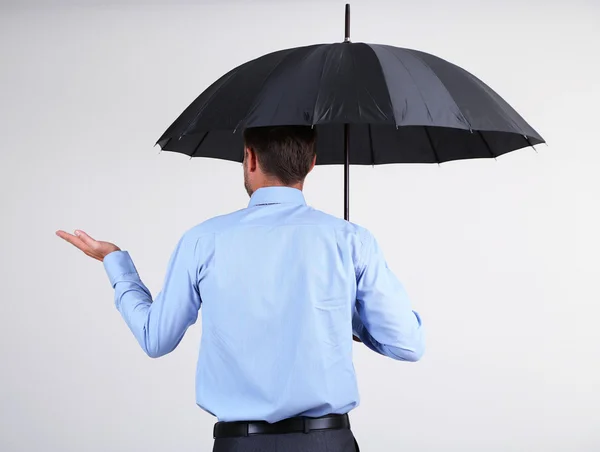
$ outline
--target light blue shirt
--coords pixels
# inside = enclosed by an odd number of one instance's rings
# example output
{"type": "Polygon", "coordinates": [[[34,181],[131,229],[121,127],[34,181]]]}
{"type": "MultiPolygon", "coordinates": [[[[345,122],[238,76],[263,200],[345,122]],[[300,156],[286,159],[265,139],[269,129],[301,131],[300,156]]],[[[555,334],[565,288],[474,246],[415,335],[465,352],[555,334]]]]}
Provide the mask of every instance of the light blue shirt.
{"type": "Polygon", "coordinates": [[[259,420],[274,422],[293,416],[315,417],[335,413],[347,413],[358,405],[359,397],[352,357],[354,333],[368,347],[378,353],[401,361],[417,361],[423,355],[424,341],[420,317],[412,310],[405,289],[388,267],[374,236],[365,229],[307,206],[301,190],[284,187],[269,187],[257,190],[251,198],[248,208],[209,220],[187,231],[180,240],[170,260],[162,291],[154,299],[140,278],[127,251],[116,251],[105,257],[104,265],[115,291],[115,305],[143,349],[150,357],[157,358],[174,350],[190,325],[194,324],[202,305],[202,336],[196,376],[196,399],[199,406],[222,421],[259,420]]]}

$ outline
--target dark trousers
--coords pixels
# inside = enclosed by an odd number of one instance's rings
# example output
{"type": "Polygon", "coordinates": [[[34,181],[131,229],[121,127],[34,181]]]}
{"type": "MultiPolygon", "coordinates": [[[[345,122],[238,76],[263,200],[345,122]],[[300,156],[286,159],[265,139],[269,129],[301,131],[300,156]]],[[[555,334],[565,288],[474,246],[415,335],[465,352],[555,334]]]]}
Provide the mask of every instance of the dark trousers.
{"type": "Polygon", "coordinates": [[[217,438],[214,443],[213,452],[360,452],[351,429],[341,429],[339,430],[330,430],[312,431],[308,433],[296,433],[261,435],[255,435],[246,437],[224,438],[217,438]]]}

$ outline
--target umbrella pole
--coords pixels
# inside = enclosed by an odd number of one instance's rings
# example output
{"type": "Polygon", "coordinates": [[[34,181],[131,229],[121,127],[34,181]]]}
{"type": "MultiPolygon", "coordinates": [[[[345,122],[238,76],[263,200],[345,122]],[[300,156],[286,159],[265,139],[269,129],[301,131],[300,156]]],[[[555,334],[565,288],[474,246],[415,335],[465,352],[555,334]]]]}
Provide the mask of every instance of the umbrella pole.
{"type": "MultiPolygon", "coordinates": [[[[344,124],[344,151],[345,155],[344,168],[344,219],[349,222],[349,171],[350,167],[349,154],[349,124],[344,124]]],[[[345,43],[350,43],[350,4],[346,4],[345,11],[345,43]]]]}
{"type": "Polygon", "coordinates": [[[350,169],[349,160],[349,124],[344,124],[344,142],[345,152],[344,175],[344,188],[345,192],[344,197],[344,219],[349,222],[349,167],[350,169]]]}

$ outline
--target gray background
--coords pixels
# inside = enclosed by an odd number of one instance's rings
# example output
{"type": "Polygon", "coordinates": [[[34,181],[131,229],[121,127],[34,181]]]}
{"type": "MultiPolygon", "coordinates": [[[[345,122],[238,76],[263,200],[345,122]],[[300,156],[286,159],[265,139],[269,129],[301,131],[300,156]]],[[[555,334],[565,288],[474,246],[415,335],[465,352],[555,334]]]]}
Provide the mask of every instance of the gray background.
{"type": "MultiPolygon", "coordinates": [[[[201,324],[194,325],[175,353],[156,361],[145,357],[114,307],[112,290],[102,267],[53,235],[56,229],[82,228],[98,239],[113,241],[131,253],[142,277],[155,295],[160,289],[169,256],[183,231],[206,219],[247,205],[240,164],[161,153],[151,146],[177,115],[210,83],[232,67],[267,52],[287,47],[343,40],[343,2],[13,2],[0,8],[0,190],[1,212],[0,451],[210,451],[213,419],[194,405],[194,377],[201,324]]],[[[599,255],[598,172],[600,157],[595,139],[600,98],[600,5],[595,1],[461,1],[381,2],[353,1],[353,39],[420,49],[443,57],[476,74],[506,98],[550,143],[492,160],[453,162],[442,165],[411,165],[352,169],[352,220],[373,230],[384,248],[390,265],[403,281],[426,325],[428,350],[422,362],[408,365],[379,357],[358,344],[354,352],[363,404],[352,415],[354,429],[364,451],[600,451],[599,255]]],[[[310,205],[341,216],[342,168],[317,168],[307,181],[306,195],[310,205]]]]}

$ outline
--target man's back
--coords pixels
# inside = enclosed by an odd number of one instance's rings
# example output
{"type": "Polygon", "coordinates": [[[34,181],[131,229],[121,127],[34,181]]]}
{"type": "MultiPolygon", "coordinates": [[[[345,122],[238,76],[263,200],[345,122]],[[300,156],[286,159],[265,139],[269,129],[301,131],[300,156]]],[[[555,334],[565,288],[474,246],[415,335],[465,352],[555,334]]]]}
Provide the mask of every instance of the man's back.
{"type": "MultiPolygon", "coordinates": [[[[258,190],[252,197],[248,208],[204,223],[188,232],[197,244],[198,257],[203,264],[198,268],[198,288],[202,301],[202,340],[197,375],[197,403],[223,421],[256,420],[276,421],[298,415],[316,417],[332,413],[347,413],[357,405],[359,400],[352,358],[352,320],[357,293],[360,267],[368,252],[370,234],[365,229],[308,207],[300,191],[292,188],[272,187],[258,190]]],[[[402,307],[404,294],[400,286],[390,287],[389,277],[379,274],[372,283],[376,290],[396,291],[394,299],[384,301],[402,307]]],[[[411,344],[421,348],[421,339],[415,337],[415,331],[409,331],[411,344]]],[[[418,326],[418,319],[411,313],[407,324],[418,326]]],[[[411,359],[408,352],[403,356],[394,356],[400,359],[411,359]]],[[[389,316],[406,315],[394,313],[393,305],[389,316]]],[[[403,332],[394,330],[391,334],[398,335],[403,332]]]]}
{"type": "Polygon", "coordinates": [[[202,299],[202,341],[198,369],[198,403],[221,420],[266,420],[271,422],[301,414],[314,417],[331,413],[345,413],[354,408],[358,400],[355,376],[352,361],[352,310],[356,292],[355,263],[360,246],[357,228],[351,224],[305,206],[300,190],[278,188],[258,190],[247,209],[202,224],[192,232],[201,236],[207,233],[212,260],[200,271],[199,289],[202,299]]]}

